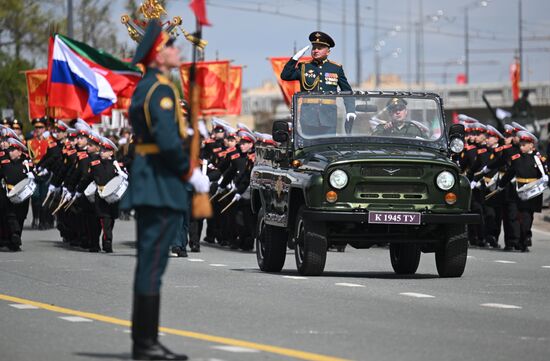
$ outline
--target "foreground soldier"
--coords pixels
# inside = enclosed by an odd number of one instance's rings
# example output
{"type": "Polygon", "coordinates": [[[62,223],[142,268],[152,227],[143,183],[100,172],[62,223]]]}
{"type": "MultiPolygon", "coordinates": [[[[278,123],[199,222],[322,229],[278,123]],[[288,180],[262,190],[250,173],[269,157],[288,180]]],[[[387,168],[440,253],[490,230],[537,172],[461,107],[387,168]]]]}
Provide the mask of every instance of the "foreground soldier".
{"type": "MultiPolygon", "coordinates": [[[[133,358],[140,360],[187,360],[187,356],[174,354],[158,341],[160,294],[161,279],[167,265],[169,249],[172,241],[177,235],[178,224],[183,214],[190,211],[185,179],[189,176],[189,156],[184,150],[182,142],[186,134],[186,128],[182,117],[178,92],[174,85],[168,78],[170,70],[180,65],[179,49],[172,45],[173,41],[166,32],[162,31],[160,24],[152,19],[133,59],[133,64],[140,63],[146,66],[145,74],[138,84],[132,98],[129,115],[134,130],[136,146],[136,156],[132,165],[130,185],[121,203],[122,208],[136,210],[137,228],[137,264],[135,272],[132,324],[133,358]]],[[[189,181],[200,190],[208,189],[208,180],[195,168],[189,181]]]]}
{"type": "MultiPolygon", "coordinates": [[[[520,143],[520,153],[516,154],[511,157],[511,166],[498,184],[501,191],[507,183],[511,182],[512,178],[515,177],[518,190],[530,183],[535,182],[542,178],[544,182],[548,182],[548,178],[547,171],[544,167],[545,160],[536,151],[537,138],[532,134],[526,131],[520,131],[517,133],[520,143]]],[[[542,211],[542,194],[528,200],[518,199],[517,205],[518,205],[520,229],[519,249],[523,252],[528,252],[529,248],[532,244],[532,236],[531,229],[533,221],[533,213],[542,211]]]]}

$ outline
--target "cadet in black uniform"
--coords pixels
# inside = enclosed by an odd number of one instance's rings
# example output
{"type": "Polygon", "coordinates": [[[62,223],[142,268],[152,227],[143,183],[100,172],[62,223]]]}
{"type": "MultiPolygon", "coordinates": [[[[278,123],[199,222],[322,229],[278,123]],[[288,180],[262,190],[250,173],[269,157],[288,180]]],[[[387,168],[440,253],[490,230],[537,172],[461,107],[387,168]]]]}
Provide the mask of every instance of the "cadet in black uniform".
{"type": "MultiPolygon", "coordinates": [[[[537,138],[532,134],[526,131],[520,131],[516,134],[520,142],[520,153],[516,154],[511,157],[511,166],[503,177],[499,183],[500,190],[515,177],[516,179],[516,185],[518,189],[538,180],[542,178],[547,183],[548,179],[547,171],[544,167],[545,160],[536,151],[537,138]]],[[[528,252],[529,248],[532,244],[532,236],[531,229],[533,221],[533,213],[542,211],[542,194],[528,200],[524,200],[518,199],[518,206],[520,225],[520,232],[519,249],[523,252],[528,252]]]]}
{"type": "MultiPolygon", "coordinates": [[[[28,150],[22,143],[14,138],[8,138],[9,147],[7,150],[10,158],[5,158],[1,161],[0,174],[0,179],[3,179],[6,185],[6,190],[10,191],[13,187],[26,178],[34,179],[34,175],[32,171],[32,163],[24,154],[28,150]]],[[[5,210],[5,215],[7,222],[9,236],[8,241],[8,248],[12,251],[21,251],[21,237],[24,221],[28,212],[29,204],[29,198],[20,203],[13,203],[8,200],[5,210]]]]}
{"type": "MultiPolygon", "coordinates": [[[[339,87],[341,91],[353,91],[345,75],[342,65],[328,60],[331,48],[335,46],[334,40],[327,34],[320,31],[316,31],[310,34],[312,60],[307,62],[298,62],[310,46],[304,47],[291,58],[284,67],[280,75],[281,79],[288,81],[299,80],[301,92],[337,92],[339,87]]],[[[321,98],[305,98],[301,108],[301,130],[304,135],[310,136],[336,133],[337,109],[335,99],[321,98]]],[[[351,126],[356,117],[355,108],[355,100],[349,96],[345,101],[346,113],[345,126],[347,133],[351,132],[351,126]]]]}

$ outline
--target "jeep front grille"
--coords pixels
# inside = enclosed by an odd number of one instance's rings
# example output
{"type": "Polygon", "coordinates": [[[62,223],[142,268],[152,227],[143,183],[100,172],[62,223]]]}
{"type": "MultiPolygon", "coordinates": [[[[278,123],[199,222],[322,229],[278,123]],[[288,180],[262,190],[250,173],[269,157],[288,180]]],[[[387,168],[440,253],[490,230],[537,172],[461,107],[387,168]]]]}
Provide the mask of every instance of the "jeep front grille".
{"type": "Polygon", "coordinates": [[[357,185],[355,191],[356,197],[362,199],[427,199],[427,185],[420,183],[370,183],[362,183],[357,185]]]}
{"type": "Polygon", "coordinates": [[[369,165],[364,165],[361,169],[361,175],[367,177],[413,177],[418,178],[423,176],[423,171],[424,171],[422,167],[406,166],[402,166],[398,164],[389,166],[369,165]]]}

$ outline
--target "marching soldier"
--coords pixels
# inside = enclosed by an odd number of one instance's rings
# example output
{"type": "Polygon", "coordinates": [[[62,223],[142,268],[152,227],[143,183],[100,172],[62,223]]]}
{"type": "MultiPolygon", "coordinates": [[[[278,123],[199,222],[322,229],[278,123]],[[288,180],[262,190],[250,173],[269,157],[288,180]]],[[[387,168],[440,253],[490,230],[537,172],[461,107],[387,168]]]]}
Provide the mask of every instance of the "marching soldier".
{"type": "MultiPolygon", "coordinates": [[[[499,183],[500,190],[515,177],[518,191],[529,184],[542,179],[546,184],[548,181],[547,169],[543,168],[545,160],[536,151],[537,138],[532,134],[526,131],[519,131],[517,134],[520,144],[520,153],[516,154],[511,157],[511,166],[503,177],[499,183]]],[[[542,193],[535,197],[527,200],[518,199],[518,206],[520,225],[520,230],[519,249],[523,252],[528,252],[529,248],[532,244],[532,236],[531,229],[533,221],[533,213],[542,211],[542,193]]]]}
{"type": "MultiPolygon", "coordinates": [[[[46,177],[39,177],[36,179],[37,189],[33,195],[31,201],[33,218],[31,226],[34,229],[48,229],[52,227],[51,220],[51,215],[48,215],[46,211],[42,211],[42,203],[46,196],[48,185],[48,181],[46,177]]],[[[34,164],[38,164],[47,151],[48,147],[48,141],[44,134],[46,126],[46,118],[37,118],[32,120],[32,124],[34,128],[33,136],[27,143],[29,154],[34,164]]]]}
{"type": "MultiPolygon", "coordinates": [[[[320,92],[337,91],[339,87],[341,91],[353,91],[345,75],[342,65],[328,60],[330,49],[335,46],[334,40],[327,34],[316,30],[309,35],[312,49],[311,53],[312,61],[298,62],[310,46],[306,46],[295,54],[285,65],[280,75],[282,80],[292,81],[296,80],[300,81],[300,90],[303,92],[308,91],[320,92]]],[[[309,135],[335,133],[337,125],[335,121],[337,109],[335,100],[307,98],[301,109],[303,119],[301,123],[303,132],[309,135]]],[[[355,108],[355,102],[353,98],[345,98],[346,115],[345,124],[346,131],[351,132],[351,126],[356,117],[355,108]]]]}
{"type": "MultiPolygon", "coordinates": [[[[28,151],[24,144],[15,138],[8,138],[9,147],[7,150],[9,157],[2,160],[0,170],[0,178],[5,182],[7,191],[12,190],[15,185],[27,178],[34,179],[32,163],[24,154],[28,151]]],[[[13,203],[8,199],[5,208],[5,215],[7,223],[8,239],[8,248],[12,251],[16,252],[21,250],[21,237],[24,221],[28,212],[29,199],[26,199],[19,203],[13,203]]]]}
{"type": "Polygon", "coordinates": [[[488,150],[486,144],[486,126],[478,122],[475,126],[475,141],[476,149],[475,160],[470,170],[469,174],[470,184],[472,189],[471,210],[472,212],[480,214],[480,223],[477,225],[471,225],[472,231],[470,241],[480,247],[486,247],[487,243],[485,239],[485,217],[483,211],[484,197],[484,193],[478,186],[478,181],[475,180],[476,174],[482,174],[482,170],[487,163],[489,156],[488,150]]]}
{"type": "Polygon", "coordinates": [[[186,136],[187,129],[183,121],[177,88],[168,78],[170,70],[180,65],[179,49],[173,45],[173,41],[157,21],[151,20],[133,58],[133,64],[142,63],[146,68],[144,75],[138,84],[132,97],[129,115],[134,132],[136,145],[136,156],[132,165],[131,182],[121,204],[124,209],[136,209],[137,231],[137,264],[135,272],[132,324],[133,358],[145,360],[187,360],[187,356],[174,354],[158,341],[160,294],[161,278],[166,268],[171,241],[177,236],[179,222],[185,212],[190,212],[186,185],[187,179],[198,192],[208,192],[208,180],[198,169],[192,168],[182,143],[186,136]]]}

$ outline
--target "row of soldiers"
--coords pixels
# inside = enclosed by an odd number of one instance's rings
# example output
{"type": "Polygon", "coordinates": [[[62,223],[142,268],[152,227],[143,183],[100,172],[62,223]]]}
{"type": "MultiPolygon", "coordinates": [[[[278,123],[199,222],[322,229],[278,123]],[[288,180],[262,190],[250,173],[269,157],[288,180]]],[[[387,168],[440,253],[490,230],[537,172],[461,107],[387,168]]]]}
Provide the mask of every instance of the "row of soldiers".
{"type": "Polygon", "coordinates": [[[481,223],[469,227],[469,239],[472,246],[500,248],[498,241],[502,227],[504,231],[504,251],[518,250],[527,253],[532,243],[532,234],[531,229],[535,212],[540,212],[542,208],[542,194],[525,200],[518,196],[518,190],[522,193],[522,187],[534,185],[533,181],[544,184],[548,182],[548,169],[545,158],[537,150],[538,139],[523,126],[515,122],[504,125],[504,132],[501,132],[491,125],[485,125],[473,118],[461,114],[460,119],[465,128],[465,148],[455,160],[461,168],[462,173],[468,177],[472,189],[471,210],[481,215],[481,223]]]}
{"type": "MultiPolygon", "coordinates": [[[[212,132],[204,141],[201,153],[201,158],[211,185],[210,191],[214,214],[207,222],[205,242],[212,244],[217,243],[222,246],[249,251],[254,248],[254,232],[256,225],[251,209],[250,196],[250,179],[251,171],[254,165],[256,145],[272,146],[276,144],[272,139],[271,135],[253,131],[244,124],[238,122],[237,130],[221,119],[216,118],[212,119],[212,132]]],[[[189,231],[189,245],[192,252],[200,252],[200,237],[202,232],[204,220],[191,220],[189,231]]],[[[172,251],[181,255],[179,248],[172,251]]]]}
{"type": "Polygon", "coordinates": [[[11,128],[2,125],[1,140],[1,159],[0,175],[2,179],[2,190],[0,198],[0,219],[5,220],[0,227],[2,243],[12,250],[20,250],[22,226],[28,212],[29,198],[18,203],[16,192],[23,194],[17,185],[26,178],[31,179],[34,184],[36,179],[47,179],[47,195],[41,202],[47,213],[56,215],[58,228],[63,241],[72,246],[81,248],[94,252],[104,251],[108,253],[113,251],[112,245],[114,221],[118,216],[118,202],[108,202],[100,195],[103,188],[116,176],[127,179],[127,173],[113,157],[119,148],[113,141],[100,135],[82,120],[74,120],[71,126],[59,119],[51,128],[46,152],[37,163],[33,163],[28,148],[21,137],[11,128]],[[85,190],[89,190],[88,194],[84,197],[85,190]],[[93,181],[96,187],[90,187],[93,181]]]}

